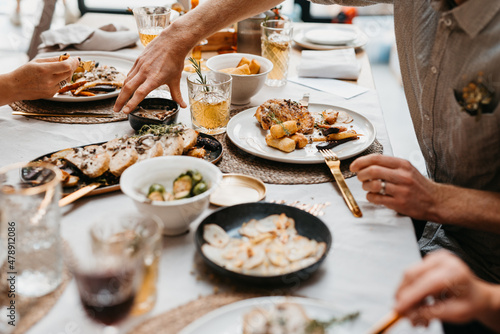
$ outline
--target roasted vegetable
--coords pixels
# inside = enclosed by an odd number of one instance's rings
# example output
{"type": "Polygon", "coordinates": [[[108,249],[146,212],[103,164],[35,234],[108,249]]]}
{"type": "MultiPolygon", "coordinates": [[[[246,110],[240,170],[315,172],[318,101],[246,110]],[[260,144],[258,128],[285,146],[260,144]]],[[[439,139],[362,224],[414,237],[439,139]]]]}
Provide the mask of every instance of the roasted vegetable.
{"type": "Polygon", "coordinates": [[[180,199],[184,198],[189,197],[190,194],[193,186],[193,179],[187,174],[182,174],[177,178],[175,180],[173,186],[173,190],[174,198],[176,199],[180,199]]]}
{"type": "Polygon", "coordinates": [[[191,176],[191,177],[193,181],[194,186],[195,185],[199,182],[202,181],[203,177],[198,171],[194,170],[189,170],[187,173],[187,175],[191,176]]]}
{"type": "Polygon", "coordinates": [[[164,201],[164,195],[166,191],[162,184],[153,184],[149,187],[148,194],[148,199],[155,201],[164,201]]]}
{"type": "Polygon", "coordinates": [[[198,195],[208,190],[208,186],[207,185],[204,181],[201,181],[193,187],[193,191],[192,191],[194,196],[198,195]]]}

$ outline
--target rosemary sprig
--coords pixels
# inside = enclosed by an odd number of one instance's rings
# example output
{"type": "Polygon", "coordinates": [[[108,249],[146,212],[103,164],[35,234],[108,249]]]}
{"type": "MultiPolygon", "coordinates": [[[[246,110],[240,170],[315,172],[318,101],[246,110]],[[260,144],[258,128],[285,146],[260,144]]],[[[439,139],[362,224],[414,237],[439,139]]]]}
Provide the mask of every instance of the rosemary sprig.
{"type": "Polygon", "coordinates": [[[359,312],[355,312],[357,313],[352,313],[347,315],[340,318],[333,318],[328,321],[324,321],[312,320],[309,323],[306,328],[306,334],[324,333],[325,330],[329,327],[334,324],[339,324],[356,319],[359,315],[359,312]]]}
{"type": "Polygon", "coordinates": [[[201,66],[201,60],[200,62],[195,59],[191,57],[189,57],[188,60],[192,63],[196,73],[197,73],[199,77],[197,81],[201,84],[207,85],[206,76],[203,76],[201,66]]]}
{"type": "Polygon", "coordinates": [[[268,114],[271,120],[276,124],[280,125],[284,131],[287,136],[291,134],[287,128],[286,128],[281,120],[279,120],[273,112],[268,113],[268,114]]]}

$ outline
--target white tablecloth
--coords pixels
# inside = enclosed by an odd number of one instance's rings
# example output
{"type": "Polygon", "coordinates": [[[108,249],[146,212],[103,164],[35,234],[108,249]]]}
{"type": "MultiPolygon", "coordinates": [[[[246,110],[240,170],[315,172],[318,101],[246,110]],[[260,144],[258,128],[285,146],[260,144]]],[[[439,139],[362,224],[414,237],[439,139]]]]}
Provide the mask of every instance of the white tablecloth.
{"type": "MultiPolygon", "coordinates": [[[[300,285],[295,292],[300,295],[327,300],[337,307],[348,310],[360,310],[361,318],[355,332],[363,333],[389,311],[393,303],[393,296],[405,268],[421,260],[410,219],[399,215],[393,211],[367,202],[359,180],[350,177],[347,182],[363,213],[363,218],[357,219],[349,212],[334,182],[312,185],[266,185],[268,190],[267,201],[276,200],[298,201],[308,204],[331,202],[324,210],[325,215],[321,218],[329,227],[333,235],[333,247],[321,268],[313,277],[300,285]]],[[[73,146],[104,141],[133,132],[127,122],[110,123],[93,125],[71,125],[45,122],[18,116],[11,116],[11,107],[3,106],[0,110],[0,138],[3,143],[0,147],[0,165],[29,160],[46,153],[73,146]]],[[[196,299],[199,295],[213,294],[213,286],[206,281],[199,280],[192,274],[195,251],[192,232],[201,220],[216,208],[212,207],[191,225],[191,232],[183,236],[166,238],[160,266],[158,301],[152,312],[140,318],[133,318],[121,325],[124,330],[149,317],[196,299]]],[[[270,98],[289,98],[298,101],[307,90],[311,93],[310,103],[327,103],[351,109],[366,116],[374,125],[377,130],[377,138],[384,147],[384,153],[391,156],[392,152],[376,92],[372,90],[348,100],[329,94],[312,90],[293,83],[280,88],[265,87],[251,102],[252,107],[270,98]]],[[[124,209],[134,210],[132,201],[120,192],[80,200],[76,204],[65,208],[61,226],[63,238],[78,239],[85,235],[89,224],[100,216],[124,209]]],[[[80,305],[76,285],[72,282],[48,315],[34,326],[28,333],[60,334],[65,333],[90,333],[86,327],[88,322],[80,305]]],[[[393,329],[392,333],[420,333],[404,321],[393,329]]],[[[190,125],[189,110],[181,110],[179,121],[190,125]]],[[[442,333],[440,324],[436,322],[424,333],[442,333]]],[[[182,81],[183,96],[187,99],[186,82],[182,81]]]]}

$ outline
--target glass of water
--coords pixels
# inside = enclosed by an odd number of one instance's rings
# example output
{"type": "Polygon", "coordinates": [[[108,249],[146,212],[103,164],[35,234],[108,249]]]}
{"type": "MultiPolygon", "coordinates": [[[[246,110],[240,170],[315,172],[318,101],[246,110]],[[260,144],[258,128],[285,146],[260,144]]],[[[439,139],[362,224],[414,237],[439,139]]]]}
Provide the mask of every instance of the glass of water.
{"type": "Polygon", "coordinates": [[[60,211],[58,203],[61,195],[61,172],[56,166],[45,163],[31,162],[33,163],[20,163],[0,168],[0,235],[7,250],[7,263],[9,276],[15,276],[17,292],[21,295],[31,297],[38,297],[50,293],[60,284],[62,277],[62,258],[60,234],[60,211]]]}

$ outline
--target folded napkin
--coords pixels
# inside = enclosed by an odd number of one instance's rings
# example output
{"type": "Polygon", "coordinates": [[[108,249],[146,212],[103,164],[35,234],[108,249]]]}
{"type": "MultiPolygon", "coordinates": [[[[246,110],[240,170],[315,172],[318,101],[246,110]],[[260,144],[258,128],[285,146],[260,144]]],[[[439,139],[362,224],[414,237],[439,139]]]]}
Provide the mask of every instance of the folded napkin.
{"type": "Polygon", "coordinates": [[[43,43],[39,48],[45,51],[53,51],[62,50],[70,46],[78,50],[99,51],[113,51],[135,44],[138,39],[138,32],[131,32],[126,27],[114,24],[108,24],[97,29],[78,24],[71,24],[59,29],[45,31],[40,35],[43,43]]]}
{"type": "Polygon", "coordinates": [[[298,70],[298,75],[301,77],[314,77],[325,78],[346,79],[355,80],[358,78],[361,67],[356,58],[354,48],[348,48],[348,49],[321,51],[302,51],[301,61],[298,70]]]}

